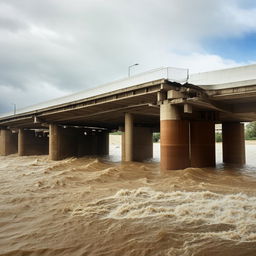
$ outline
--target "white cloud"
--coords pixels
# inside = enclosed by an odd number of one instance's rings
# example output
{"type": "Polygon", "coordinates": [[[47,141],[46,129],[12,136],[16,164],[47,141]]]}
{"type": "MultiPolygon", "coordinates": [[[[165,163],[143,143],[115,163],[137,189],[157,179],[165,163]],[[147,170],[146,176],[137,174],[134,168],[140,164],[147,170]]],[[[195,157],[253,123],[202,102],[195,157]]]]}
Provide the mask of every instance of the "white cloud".
{"type": "Polygon", "coordinates": [[[24,103],[24,99],[29,102],[29,105],[34,105],[34,104],[42,102],[55,97],[61,97],[67,94],[68,92],[69,91],[64,91],[58,88],[53,87],[51,84],[44,83],[40,83],[35,86],[29,84],[24,88],[21,89],[16,87],[12,87],[7,85],[2,85],[0,86],[1,96],[2,99],[8,99],[8,101],[1,101],[0,104],[0,108],[4,108],[7,112],[12,111],[13,107],[14,103],[15,104],[17,109],[21,108],[25,105],[24,103]]]}
{"type": "Polygon", "coordinates": [[[178,0],[128,0],[77,0],[73,1],[65,0],[35,0],[0,0],[0,88],[8,86],[11,91],[0,94],[0,112],[4,112],[15,98],[21,107],[48,98],[83,89],[120,78],[127,75],[127,66],[138,61],[140,65],[133,69],[133,73],[163,66],[169,66],[189,68],[193,71],[202,71],[234,66],[247,63],[238,63],[233,59],[228,60],[205,51],[203,42],[207,39],[215,38],[237,37],[256,30],[256,4],[249,0],[178,0]],[[42,84],[47,84],[41,97],[36,97],[31,102],[29,95],[37,94],[42,88],[42,84]]]}

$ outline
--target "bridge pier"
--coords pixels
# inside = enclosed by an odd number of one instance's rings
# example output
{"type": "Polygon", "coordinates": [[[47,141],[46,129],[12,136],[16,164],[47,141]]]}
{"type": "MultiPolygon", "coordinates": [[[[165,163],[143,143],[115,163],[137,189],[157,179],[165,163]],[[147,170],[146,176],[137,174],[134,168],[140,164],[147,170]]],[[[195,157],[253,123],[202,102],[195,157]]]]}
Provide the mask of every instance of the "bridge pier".
{"type": "Polygon", "coordinates": [[[102,133],[98,133],[97,138],[98,141],[97,146],[97,154],[100,155],[108,155],[109,153],[109,133],[104,131],[100,132],[102,133]]]}
{"type": "Polygon", "coordinates": [[[161,157],[160,155],[161,161],[161,167],[163,170],[167,170],[184,169],[190,165],[189,139],[189,122],[185,120],[181,120],[181,115],[178,107],[170,104],[165,100],[164,103],[160,105],[160,135],[161,157]]]}
{"type": "Polygon", "coordinates": [[[140,162],[153,157],[153,143],[152,132],[151,128],[145,127],[135,127],[134,130],[134,158],[133,156],[134,161],[138,161],[140,162]]]}
{"type": "Polygon", "coordinates": [[[49,141],[48,137],[43,134],[44,133],[38,134],[40,133],[36,134],[34,130],[29,130],[19,129],[18,138],[18,155],[20,156],[39,155],[44,155],[48,154],[49,150],[49,141]]]}
{"type": "Polygon", "coordinates": [[[133,138],[134,130],[134,123],[133,125],[134,118],[132,114],[130,113],[125,113],[125,126],[124,145],[125,161],[133,161],[134,159],[134,136],[133,138]]]}
{"type": "Polygon", "coordinates": [[[125,130],[122,136],[122,160],[125,161],[143,161],[147,159],[149,159],[153,157],[153,148],[152,133],[151,128],[145,127],[135,127],[133,122],[134,118],[133,114],[129,113],[125,113],[125,130]]]}
{"type": "Polygon", "coordinates": [[[5,156],[19,152],[18,151],[18,134],[16,133],[12,133],[12,131],[5,129],[0,129],[0,155],[5,156]]]}
{"type": "Polygon", "coordinates": [[[81,156],[92,155],[100,155],[98,156],[104,155],[108,155],[109,153],[109,133],[105,131],[97,132],[98,133],[87,132],[87,133],[86,137],[83,129],[75,129],[76,134],[77,152],[76,156],[81,157],[81,156]]]}
{"type": "Polygon", "coordinates": [[[122,130],[121,133],[122,131],[121,138],[121,159],[122,161],[126,161],[125,150],[125,132],[123,128],[122,130]]]}
{"type": "Polygon", "coordinates": [[[244,125],[239,122],[227,122],[222,124],[223,150],[223,161],[224,163],[237,164],[245,164],[245,148],[244,129],[244,125]]]}
{"type": "Polygon", "coordinates": [[[215,166],[216,161],[215,160],[215,126],[214,122],[208,121],[190,121],[190,139],[191,161],[191,166],[194,167],[206,167],[215,166]]]}
{"type": "Polygon", "coordinates": [[[103,131],[95,133],[91,132],[86,132],[86,135],[84,129],[78,128],[64,128],[59,126],[55,124],[50,124],[49,137],[49,156],[51,160],[60,160],[65,158],[74,156],[79,157],[87,155],[107,155],[109,152],[109,137],[107,132],[103,131]]]}

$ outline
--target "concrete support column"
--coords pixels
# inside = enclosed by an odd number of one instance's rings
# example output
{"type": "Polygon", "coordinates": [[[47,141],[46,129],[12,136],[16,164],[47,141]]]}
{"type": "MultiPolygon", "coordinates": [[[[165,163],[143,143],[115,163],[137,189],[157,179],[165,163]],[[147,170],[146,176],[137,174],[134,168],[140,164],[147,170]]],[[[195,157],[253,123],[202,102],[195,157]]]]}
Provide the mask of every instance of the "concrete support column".
{"type": "Polygon", "coordinates": [[[133,152],[133,160],[136,161],[141,161],[152,158],[153,156],[153,147],[152,132],[150,128],[144,127],[134,127],[134,133],[133,152]]]}
{"type": "Polygon", "coordinates": [[[160,108],[160,134],[161,156],[161,167],[163,170],[167,170],[184,169],[190,165],[189,148],[189,122],[185,120],[181,120],[180,114],[177,106],[174,106],[165,101],[160,108]]]}
{"type": "Polygon", "coordinates": [[[60,147],[59,143],[60,139],[60,134],[59,136],[60,131],[58,126],[54,124],[50,124],[49,127],[49,156],[51,160],[60,160],[60,147]]]}
{"type": "Polygon", "coordinates": [[[18,155],[20,156],[24,156],[25,154],[25,133],[24,135],[25,131],[23,129],[19,129],[18,136],[18,155]]]}
{"type": "Polygon", "coordinates": [[[125,113],[125,131],[122,135],[122,160],[125,161],[145,161],[143,160],[149,159],[153,157],[153,148],[152,133],[151,128],[145,127],[134,127],[133,120],[133,115],[129,113],[125,113]]]}
{"type": "Polygon", "coordinates": [[[133,115],[130,113],[125,113],[125,161],[133,161],[133,115]]]}
{"type": "Polygon", "coordinates": [[[122,161],[125,161],[125,133],[126,132],[122,131],[121,140],[121,157],[122,161]]]}
{"type": "Polygon", "coordinates": [[[51,160],[60,160],[65,158],[74,156],[79,157],[89,155],[105,155],[109,154],[109,133],[104,131],[100,132],[95,132],[87,131],[86,133],[84,129],[72,128],[65,128],[58,126],[54,124],[50,124],[50,130],[49,137],[50,135],[49,144],[49,156],[51,160]]]}
{"type": "Polygon", "coordinates": [[[100,132],[92,133],[90,135],[90,133],[85,136],[84,131],[74,131],[77,135],[76,139],[78,143],[77,145],[78,147],[78,152],[77,156],[94,155],[108,155],[109,153],[109,133],[104,131],[100,132]]]}
{"type": "Polygon", "coordinates": [[[105,132],[107,133],[104,133],[104,143],[103,146],[104,144],[103,149],[103,154],[105,155],[109,155],[109,132],[105,132]]]}
{"type": "Polygon", "coordinates": [[[77,141],[78,152],[77,156],[82,157],[82,156],[91,155],[97,155],[98,153],[98,144],[101,142],[96,134],[89,134],[89,133],[85,135],[83,129],[82,131],[76,130],[78,129],[73,129],[72,133],[77,133],[76,138],[74,138],[74,141],[77,141]]]}
{"type": "Polygon", "coordinates": [[[98,133],[97,137],[98,142],[97,153],[99,155],[108,155],[109,153],[109,133],[105,132],[102,132],[98,133]]]}
{"type": "Polygon", "coordinates": [[[43,155],[48,154],[49,145],[49,141],[48,137],[43,134],[37,134],[33,131],[29,130],[19,129],[18,140],[18,152],[19,156],[38,155],[43,155]]]}
{"type": "Polygon", "coordinates": [[[74,156],[78,156],[78,132],[79,130],[72,128],[65,128],[58,126],[55,124],[50,124],[49,131],[49,156],[51,160],[60,160],[65,158],[74,156]]]}
{"type": "Polygon", "coordinates": [[[215,126],[214,122],[206,121],[191,121],[190,124],[190,138],[191,148],[190,146],[191,154],[191,166],[194,167],[206,167],[215,166],[215,126]]]}
{"type": "Polygon", "coordinates": [[[10,130],[0,129],[0,155],[5,156],[12,154],[17,153],[18,149],[18,134],[16,133],[12,133],[10,130]]]}
{"type": "Polygon", "coordinates": [[[223,147],[223,162],[225,163],[238,164],[245,164],[245,150],[244,129],[244,125],[238,122],[232,122],[228,123],[223,123],[222,126],[223,147]]]}

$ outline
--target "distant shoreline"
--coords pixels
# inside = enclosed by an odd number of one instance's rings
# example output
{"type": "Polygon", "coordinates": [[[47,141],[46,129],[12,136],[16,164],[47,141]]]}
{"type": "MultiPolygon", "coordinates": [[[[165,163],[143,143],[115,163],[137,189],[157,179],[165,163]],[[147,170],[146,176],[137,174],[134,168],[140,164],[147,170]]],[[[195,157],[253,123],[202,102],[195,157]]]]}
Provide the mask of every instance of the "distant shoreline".
{"type": "MultiPolygon", "coordinates": [[[[250,145],[256,145],[256,140],[245,140],[245,144],[250,145]]],[[[217,142],[216,143],[220,144],[223,142],[217,142]]]]}
{"type": "MultiPolygon", "coordinates": [[[[111,134],[110,139],[111,137],[110,142],[112,144],[120,144],[121,142],[121,135],[115,134],[111,134]]],[[[245,140],[245,144],[248,145],[256,145],[256,140],[245,140]]],[[[221,144],[223,142],[216,142],[217,144],[221,144]]],[[[159,142],[153,142],[156,143],[161,143],[159,142]]]]}

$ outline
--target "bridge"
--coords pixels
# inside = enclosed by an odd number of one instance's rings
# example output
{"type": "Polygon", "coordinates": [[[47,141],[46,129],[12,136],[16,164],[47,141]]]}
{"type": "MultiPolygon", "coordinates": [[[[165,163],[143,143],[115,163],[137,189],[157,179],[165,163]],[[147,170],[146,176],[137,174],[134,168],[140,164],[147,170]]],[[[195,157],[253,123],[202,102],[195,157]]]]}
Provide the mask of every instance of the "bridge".
{"type": "Polygon", "coordinates": [[[153,156],[152,132],[160,132],[161,156],[161,168],[165,170],[183,169],[190,166],[195,167],[206,167],[215,165],[215,123],[222,124],[223,142],[223,161],[227,163],[240,164],[245,164],[244,124],[242,123],[256,120],[256,64],[228,69],[194,74],[190,75],[186,69],[170,68],[163,68],[144,73],[89,90],[84,91],[19,110],[15,113],[8,113],[0,116],[0,155],[6,155],[17,153],[21,156],[48,154],[50,159],[59,160],[73,156],[78,157],[88,155],[107,155],[109,148],[109,133],[115,131],[122,131],[122,161],[143,161],[153,156]]]}

